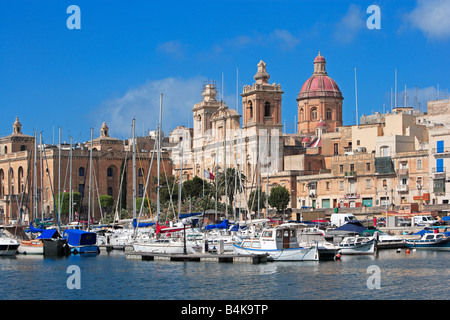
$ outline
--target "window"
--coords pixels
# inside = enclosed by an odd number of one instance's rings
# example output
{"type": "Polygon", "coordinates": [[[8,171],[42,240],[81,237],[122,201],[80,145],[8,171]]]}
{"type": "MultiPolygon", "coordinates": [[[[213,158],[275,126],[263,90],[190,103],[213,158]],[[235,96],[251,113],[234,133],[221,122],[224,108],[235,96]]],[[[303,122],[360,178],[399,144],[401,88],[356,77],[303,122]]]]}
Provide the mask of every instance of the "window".
{"type": "Polygon", "coordinates": [[[108,168],[107,171],[107,177],[112,177],[113,175],[113,169],[112,168],[108,168]]]}
{"type": "Polygon", "coordinates": [[[444,172],[443,159],[436,159],[436,172],[444,172]]]}
{"type": "Polygon", "coordinates": [[[79,176],[81,177],[85,175],[85,171],[84,167],[80,167],[79,170],[79,176]]]}
{"type": "Polygon", "coordinates": [[[327,109],[326,112],[326,119],[331,120],[332,118],[332,113],[331,109],[327,109]]]}
{"type": "Polygon", "coordinates": [[[381,155],[382,157],[386,157],[389,156],[389,148],[388,146],[384,146],[380,148],[381,155]]]}
{"type": "Polygon", "coordinates": [[[138,177],[143,177],[144,175],[144,170],[141,168],[139,168],[138,173],[138,177]]]}
{"type": "Polygon", "coordinates": [[[272,236],[272,231],[263,231],[262,236],[263,237],[267,237],[271,238],[272,236]]]}
{"type": "Polygon", "coordinates": [[[343,173],[344,169],[344,166],[343,165],[339,165],[339,172],[342,173],[343,173]]]}
{"type": "Polygon", "coordinates": [[[382,180],[382,185],[383,187],[387,187],[387,180],[385,179],[382,180]]]}
{"type": "Polygon", "coordinates": [[[354,164],[350,164],[350,171],[353,172],[355,171],[355,167],[354,164]]]}
{"type": "Polygon", "coordinates": [[[418,170],[422,170],[422,159],[417,159],[416,165],[417,169],[418,170]]]}
{"type": "Polygon", "coordinates": [[[249,113],[249,117],[250,119],[253,118],[253,108],[252,103],[253,102],[249,101],[248,106],[249,113]]]}
{"type": "Polygon", "coordinates": [[[270,117],[271,115],[271,107],[270,102],[265,102],[264,109],[264,116],[266,117],[270,117]]]}
{"type": "Polygon", "coordinates": [[[360,144],[360,140],[357,140],[357,143],[356,143],[358,147],[360,144]]]}
{"type": "Polygon", "coordinates": [[[312,108],[311,111],[311,118],[312,120],[316,120],[317,118],[317,108],[312,108]]]}
{"type": "Polygon", "coordinates": [[[142,198],[144,193],[144,186],[143,184],[139,184],[138,187],[138,197],[142,198]]]}
{"type": "Polygon", "coordinates": [[[370,170],[370,163],[366,163],[366,167],[365,165],[366,169],[366,172],[369,172],[370,170]]]}
{"type": "Polygon", "coordinates": [[[113,196],[113,188],[112,187],[108,187],[107,192],[107,193],[109,196],[113,196]]]}
{"type": "Polygon", "coordinates": [[[369,189],[373,186],[371,184],[372,180],[370,179],[366,179],[366,189],[369,189]]]}
{"type": "Polygon", "coordinates": [[[326,190],[329,190],[330,188],[330,182],[327,181],[326,184],[326,190]]]}
{"type": "Polygon", "coordinates": [[[339,190],[344,190],[344,181],[339,181],[339,190]]]}
{"type": "Polygon", "coordinates": [[[334,155],[338,155],[339,154],[338,151],[338,143],[334,143],[334,155]]]}
{"type": "Polygon", "coordinates": [[[401,185],[407,185],[408,183],[407,184],[408,179],[406,178],[402,178],[401,181],[401,185]]]}
{"type": "Polygon", "coordinates": [[[438,141],[437,142],[437,153],[443,153],[444,151],[444,141],[442,140],[438,141]]]}
{"type": "Polygon", "coordinates": [[[304,111],[302,107],[299,112],[299,121],[302,122],[304,121],[304,111]]]}

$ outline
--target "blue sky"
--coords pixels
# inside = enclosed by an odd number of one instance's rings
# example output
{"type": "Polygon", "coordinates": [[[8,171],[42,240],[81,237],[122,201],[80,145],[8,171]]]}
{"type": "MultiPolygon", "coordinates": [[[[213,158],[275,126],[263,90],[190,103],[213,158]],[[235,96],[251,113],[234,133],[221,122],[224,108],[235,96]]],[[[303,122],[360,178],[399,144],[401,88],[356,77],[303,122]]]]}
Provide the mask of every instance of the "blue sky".
{"type": "Polygon", "coordinates": [[[35,130],[43,132],[44,142],[58,142],[58,127],[62,128],[64,141],[71,135],[76,142],[90,139],[90,128],[94,128],[94,137],[98,136],[103,120],[110,126],[110,135],[119,138],[128,138],[132,119],[136,117],[137,135],[157,128],[160,92],[164,92],[163,130],[167,133],[178,125],[192,126],[192,106],[201,100],[201,86],[206,81],[215,81],[220,93],[229,107],[242,109],[236,98],[237,85],[240,93],[243,85],[252,84],[257,64],[262,58],[267,64],[267,70],[271,77],[269,81],[281,84],[283,90],[282,117],[288,133],[292,133],[297,112],[296,98],[302,85],[313,73],[313,60],[320,50],[327,62],[327,72],[338,84],[344,96],[344,125],[355,124],[355,67],[358,80],[358,115],[390,109],[396,69],[398,73],[398,105],[403,105],[403,94],[406,84],[410,107],[414,105],[416,93],[424,111],[427,99],[436,99],[439,85],[441,98],[446,96],[449,88],[450,16],[450,0],[367,1],[259,0],[121,1],[81,0],[27,1],[1,0],[0,7],[0,135],[11,135],[14,119],[18,116],[25,134],[33,135],[35,130]],[[368,29],[365,21],[372,15],[365,10],[373,3],[381,8],[381,29],[368,29]],[[78,5],[81,11],[81,29],[68,30],[66,23],[71,14],[66,12],[69,5],[78,5]]]}

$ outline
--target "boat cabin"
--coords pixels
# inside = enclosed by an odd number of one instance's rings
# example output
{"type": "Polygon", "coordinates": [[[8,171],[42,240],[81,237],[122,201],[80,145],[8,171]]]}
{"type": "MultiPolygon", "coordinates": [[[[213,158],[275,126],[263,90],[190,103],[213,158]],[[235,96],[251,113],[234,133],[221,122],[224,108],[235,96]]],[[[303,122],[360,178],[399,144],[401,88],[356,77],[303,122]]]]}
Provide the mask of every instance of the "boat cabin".
{"type": "Polygon", "coordinates": [[[242,242],[242,247],[245,247],[255,249],[263,249],[278,250],[295,248],[299,248],[296,229],[291,227],[264,229],[259,239],[247,239],[242,242]]]}

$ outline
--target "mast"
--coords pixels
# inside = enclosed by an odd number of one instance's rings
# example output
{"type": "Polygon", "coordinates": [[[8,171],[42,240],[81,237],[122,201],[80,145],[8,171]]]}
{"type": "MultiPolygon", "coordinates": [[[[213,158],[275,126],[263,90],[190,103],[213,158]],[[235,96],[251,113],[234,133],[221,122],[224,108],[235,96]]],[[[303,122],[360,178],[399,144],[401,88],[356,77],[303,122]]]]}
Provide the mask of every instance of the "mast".
{"type": "Polygon", "coordinates": [[[43,201],[44,201],[43,182],[43,162],[42,151],[43,147],[42,142],[42,132],[40,132],[40,170],[41,188],[40,194],[41,200],[41,218],[42,224],[44,221],[44,205],[43,201]]]}
{"type": "Polygon", "coordinates": [[[60,220],[61,216],[61,205],[62,207],[61,200],[61,127],[59,127],[59,134],[58,153],[58,214],[58,220],[60,220]]]}
{"type": "Polygon", "coordinates": [[[133,196],[133,219],[136,219],[136,152],[135,133],[135,119],[133,119],[132,122],[132,134],[133,132],[132,141],[132,157],[133,173],[132,178],[133,176],[133,184],[132,188],[133,196]]]}
{"type": "Polygon", "coordinates": [[[162,115],[162,111],[163,93],[161,93],[160,98],[160,112],[159,117],[158,136],[158,140],[157,161],[157,220],[159,223],[160,213],[160,172],[161,152],[161,129],[162,115]]]}
{"type": "Polygon", "coordinates": [[[397,108],[397,69],[395,69],[395,89],[394,96],[395,102],[394,107],[397,108]]]}
{"type": "Polygon", "coordinates": [[[70,174],[69,175],[69,222],[73,221],[72,220],[73,212],[72,213],[73,208],[73,204],[72,185],[72,142],[73,138],[71,136],[70,151],[69,170],[70,174]]]}
{"type": "MultiPolygon", "coordinates": [[[[179,189],[178,202],[178,218],[181,213],[181,207],[182,189],[182,181],[183,163],[183,151],[184,137],[183,137],[182,136],[181,145],[181,156],[180,175],[179,189]]],[[[184,136],[184,133],[183,135],[184,136]]]]}
{"type": "Polygon", "coordinates": [[[37,218],[38,199],[37,194],[37,132],[35,129],[34,149],[33,174],[33,218],[37,218]]]}
{"type": "Polygon", "coordinates": [[[93,128],[91,128],[91,133],[90,152],[90,156],[89,175],[89,195],[88,200],[89,198],[88,209],[88,232],[90,229],[90,225],[91,207],[91,194],[92,176],[92,162],[93,144],[93,128]]]}

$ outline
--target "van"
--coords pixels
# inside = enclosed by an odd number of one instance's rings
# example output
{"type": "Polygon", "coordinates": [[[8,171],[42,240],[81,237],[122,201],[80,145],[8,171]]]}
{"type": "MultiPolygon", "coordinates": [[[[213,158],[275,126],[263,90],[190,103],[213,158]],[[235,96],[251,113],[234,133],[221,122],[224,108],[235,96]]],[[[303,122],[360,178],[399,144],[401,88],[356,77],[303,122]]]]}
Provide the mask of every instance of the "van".
{"type": "Polygon", "coordinates": [[[429,226],[438,225],[438,220],[437,220],[431,216],[419,215],[421,216],[414,216],[414,224],[418,226],[429,226]]]}
{"type": "Polygon", "coordinates": [[[330,224],[339,227],[345,224],[350,221],[357,221],[356,217],[353,214],[349,213],[333,213],[332,215],[331,213],[330,224]]]}

